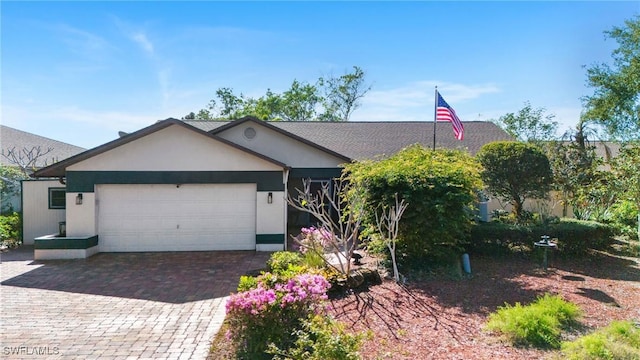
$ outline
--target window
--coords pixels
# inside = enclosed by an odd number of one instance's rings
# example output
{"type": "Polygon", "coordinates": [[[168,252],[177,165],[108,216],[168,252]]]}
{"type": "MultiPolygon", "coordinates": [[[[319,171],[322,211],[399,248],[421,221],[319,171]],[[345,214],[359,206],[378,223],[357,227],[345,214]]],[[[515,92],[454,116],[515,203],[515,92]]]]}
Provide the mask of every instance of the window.
{"type": "Polygon", "coordinates": [[[66,209],[66,199],[65,201],[66,193],[66,188],[49,188],[49,209],[66,209]]]}

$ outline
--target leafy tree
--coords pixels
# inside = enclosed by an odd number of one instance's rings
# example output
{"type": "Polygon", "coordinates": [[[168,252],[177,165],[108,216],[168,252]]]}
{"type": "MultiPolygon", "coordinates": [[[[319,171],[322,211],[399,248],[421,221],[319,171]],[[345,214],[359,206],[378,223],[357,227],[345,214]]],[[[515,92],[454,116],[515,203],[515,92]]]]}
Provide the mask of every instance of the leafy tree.
{"type": "Polygon", "coordinates": [[[584,121],[591,121],[603,125],[612,136],[627,139],[632,138],[637,139],[640,132],[640,15],[626,21],[624,27],[614,27],[609,31],[605,31],[606,35],[617,42],[618,46],[612,53],[613,65],[604,64],[595,64],[587,69],[587,84],[594,88],[594,94],[583,98],[585,109],[583,116],[584,121]]]}
{"type": "MultiPolygon", "coordinates": [[[[224,87],[220,88],[216,91],[216,95],[219,100],[221,104],[219,111],[220,116],[224,118],[235,118],[242,117],[243,110],[245,106],[246,101],[243,95],[238,96],[234,94],[231,88],[224,87]]],[[[217,103],[213,100],[210,103],[209,109],[212,110],[216,108],[217,103]]]]}
{"type": "Polygon", "coordinates": [[[4,214],[13,211],[11,202],[6,200],[19,195],[21,190],[20,185],[21,180],[28,178],[28,176],[17,167],[0,165],[0,196],[1,204],[0,213],[4,214]]]}
{"type": "Polygon", "coordinates": [[[603,161],[595,152],[595,146],[585,143],[581,143],[577,140],[573,140],[569,142],[555,141],[547,143],[544,147],[548,156],[553,175],[553,189],[559,193],[563,208],[563,216],[567,216],[568,205],[572,206],[578,218],[582,219],[590,212],[586,209],[590,207],[586,197],[589,192],[595,191],[594,185],[603,183],[605,173],[599,168],[603,161]]]}
{"type": "Polygon", "coordinates": [[[313,121],[317,116],[316,110],[319,103],[322,99],[318,92],[318,88],[314,85],[299,82],[294,80],[290,89],[284,92],[281,97],[281,101],[282,105],[280,110],[283,120],[288,121],[313,121]]]}
{"type": "Polygon", "coordinates": [[[638,236],[640,240],[640,144],[636,143],[626,145],[621,148],[620,153],[615,159],[612,166],[617,182],[617,188],[622,194],[622,199],[631,202],[635,207],[635,211],[638,215],[638,236]]]}
{"type": "Polygon", "coordinates": [[[567,216],[567,210],[569,205],[573,206],[574,215],[579,219],[588,219],[600,221],[604,220],[616,199],[615,189],[610,185],[611,175],[601,167],[612,160],[612,152],[607,141],[604,141],[602,135],[594,128],[593,123],[580,119],[574,129],[565,133],[564,137],[570,141],[551,141],[542,144],[549,158],[554,176],[554,190],[558,191],[563,208],[563,216],[567,216]],[[604,150],[604,156],[599,156],[596,152],[596,144],[604,150]]]}
{"type": "Polygon", "coordinates": [[[325,93],[324,102],[325,110],[321,117],[321,121],[348,121],[355,110],[361,105],[360,100],[367,94],[371,87],[365,83],[365,72],[360,68],[354,65],[352,73],[347,73],[341,76],[337,77],[320,78],[319,83],[321,88],[323,88],[325,93]]]}
{"type": "Polygon", "coordinates": [[[321,78],[314,84],[294,80],[290,88],[282,93],[275,93],[268,89],[265,95],[257,98],[247,97],[242,94],[236,95],[232,89],[227,87],[219,88],[216,92],[216,98],[211,100],[205,109],[201,109],[198,113],[189,112],[183,119],[196,119],[211,120],[215,119],[230,120],[250,115],[266,121],[348,121],[353,112],[360,106],[360,101],[372,87],[365,85],[365,72],[358,67],[354,67],[354,71],[337,77],[321,78]]]}
{"type": "Polygon", "coordinates": [[[545,114],[546,109],[542,108],[538,108],[534,109],[529,102],[525,102],[525,106],[516,113],[508,113],[502,116],[494,122],[503,129],[515,138],[521,141],[536,143],[553,139],[554,138],[559,124],[554,120],[555,114],[545,114]]]}
{"type": "Polygon", "coordinates": [[[182,117],[182,120],[195,120],[196,118],[196,114],[194,112],[190,112],[190,113],[182,117]]]}
{"type": "Polygon", "coordinates": [[[486,144],[481,148],[476,157],[484,169],[481,174],[484,182],[490,192],[506,201],[510,202],[513,207],[513,212],[517,219],[522,219],[523,205],[527,198],[545,198],[550,190],[553,177],[548,158],[540,148],[530,144],[508,141],[499,141],[486,144]]]}
{"type": "Polygon", "coordinates": [[[254,115],[260,119],[267,121],[275,121],[282,120],[283,112],[283,107],[285,104],[285,100],[282,95],[274,93],[269,89],[268,89],[265,95],[256,99],[248,99],[247,101],[248,107],[244,110],[242,115],[254,115]]]}

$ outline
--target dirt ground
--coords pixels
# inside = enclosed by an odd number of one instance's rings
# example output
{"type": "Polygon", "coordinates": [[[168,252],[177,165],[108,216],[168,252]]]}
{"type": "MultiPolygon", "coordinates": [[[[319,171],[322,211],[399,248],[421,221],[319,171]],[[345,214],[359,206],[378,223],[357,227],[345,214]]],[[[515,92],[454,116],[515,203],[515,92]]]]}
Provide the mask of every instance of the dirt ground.
{"type": "Polygon", "coordinates": [[[636,257],[615,254],[611,252],[595,252],[584,258],[562,259],[551,256],[548,269],[544,271],[537,260],[515,256],[507,258],[471,257],[472,274],[460,277],[444,274],[428,276],[419,281],[409,281],[403,286],[390,280],[361,292],[356,292],[331,301],[328,311],[354,331],[372,331],[373,337],[366,341],[361,351],[363,359],[536,359],[551,358],[560,354],[553,351],[514,347],[496,335],[483,330],[488,314],[506,303],[529,303],[545,293],[557,294],[581,307],[583,313],[580,330],[567,335],[567,340],[608,324],[613,320],[629,320],[640,321],[640,260],[636,257]]]}

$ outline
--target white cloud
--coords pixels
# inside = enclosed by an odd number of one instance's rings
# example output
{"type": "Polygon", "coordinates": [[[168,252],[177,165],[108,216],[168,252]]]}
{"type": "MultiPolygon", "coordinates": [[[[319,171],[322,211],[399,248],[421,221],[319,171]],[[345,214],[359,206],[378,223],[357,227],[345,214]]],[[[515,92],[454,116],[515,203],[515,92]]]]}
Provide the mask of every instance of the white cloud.
{"type": "Polygon", "coordinates": [[[130,39],[134,41],[136,43],[147,53],[151,55],[155,54],[154,53],[154,47],[153,43],[149,40],[147,36],[144,32],[138,31],[139,32],[134,32],[129,34],[130,39]]]}
{"type": "Polygon", "coordinates": [[[68,45],[69,50],[77,55],[90,59],[103,60],[111,52],[117,49],[117,48],[104,38],[93,33],[65,24],[58,24],[53,27],[53,31],[58,32],[61,36],[61,41],[68,45]]]}
{"type": "Polygon", "coordinates": [[[116,16],[111,16],[115,25],[124,36],[138,46],[148,57],[145,61],[149,61],[151,69],[155,69],[158,89],[162,102],[162,108],[166,108],[171,101],[172,96],[171,83],[171,79],[172,67],[167,63],[168,56],[162,54],[158,51],[159,47],[152,41],[148,31],[139,25],[129,23],[116,16]]]}
{"type": "Polygon", "coordinates": [[[480,97],[485,94],[498,93],[502,91],[497,85],[493,84],[471,85],[448,83],[445,82],[438,86],[438,91],[446,97],[447,102],[462,102],[479,98],[480,97]]]}
{"type": "Polygon", "coordinates": [[[120,32],[124,36],[143,50],[147,55],[154,56],[156,47],[149,37],[146,30],[139,25],[134,25],[116,16],[111,16],[112,20],[116,27],[120,32]]]}

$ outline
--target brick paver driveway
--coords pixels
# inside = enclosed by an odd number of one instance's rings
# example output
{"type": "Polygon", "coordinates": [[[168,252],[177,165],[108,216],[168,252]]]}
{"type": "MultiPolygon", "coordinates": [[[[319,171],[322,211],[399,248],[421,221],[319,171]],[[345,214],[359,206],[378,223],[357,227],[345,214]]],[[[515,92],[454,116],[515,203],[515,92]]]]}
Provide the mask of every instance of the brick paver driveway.
{"type": "Polygon", "coordinates": [[[234,291],[240,276],[249,271],[264,268],[269,253],[243,252],[128,253],[102,253],[85,260],[33,261],[33,248],[25,247],[0,255],[0,358],[23,358],[28,359],[49,358],[108,359],[122,358],[173,359],[206,359],[211,339],[224,319],[224,298],[234,291]]]}

